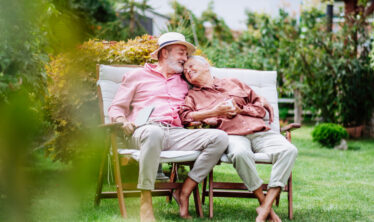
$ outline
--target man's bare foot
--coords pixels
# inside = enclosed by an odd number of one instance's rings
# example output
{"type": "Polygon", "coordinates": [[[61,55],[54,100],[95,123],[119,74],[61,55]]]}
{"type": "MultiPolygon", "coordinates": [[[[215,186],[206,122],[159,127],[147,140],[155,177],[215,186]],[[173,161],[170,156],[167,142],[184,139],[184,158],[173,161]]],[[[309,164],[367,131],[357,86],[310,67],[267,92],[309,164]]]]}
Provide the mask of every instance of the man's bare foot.
{"type": "Polygon", "coordinates": [[[277,222],[282,222],[280,218],[275,212],[272,208],[269,215],[270,221],[277,222]]]}
{"type": "Polygon", "coordinates": [[[140,221],[143,222],[152,222],[156,221],[154,216],[152,202],[152,196],[150,191],[146,190],[142,190],[141,192],[140,203],[140,221]]]}
{"type": "Polygon", "coordinates": [[[189,200],[187,195],[187,197],[183,195],[179,195],[179,197],[180,217],[186,219],[192,219],[192,218],[189,214],[188,210],[189,200]]]}
{"type": "Polygon", "coordinates": [[[175,200],[178,205],[180,206],[180,195],[181,189],[179,188],[177,189],[175,189],[172,194],[172,196],[175,200]]]}
{"type": "Polygon", "coordinates": [[[260,206],[257,209],[256,207],[256,211],[258,215],[256,218],[256,222],[265,222],[271,210],[271,207],[270,209],[264,208],[260,206]]]}

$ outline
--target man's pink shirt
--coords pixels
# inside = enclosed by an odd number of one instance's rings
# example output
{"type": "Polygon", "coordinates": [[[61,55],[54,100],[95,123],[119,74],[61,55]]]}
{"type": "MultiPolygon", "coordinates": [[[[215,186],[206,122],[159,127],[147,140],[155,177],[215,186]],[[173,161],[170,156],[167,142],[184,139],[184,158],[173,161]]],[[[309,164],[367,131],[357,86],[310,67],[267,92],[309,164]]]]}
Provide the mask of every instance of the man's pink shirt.
{"type": "Polygon", "coordinates": [[[145,107],[152,105],[155,107],[150,119],[160,122],[167,123],[178,127],[182,126],[178,113],[188,92],[188,84],[181,78],[181,74],[175,74],[167,78],[155,70],[156,65],[146,63],[143,68],[138,69],[124,76],[121,84],[113,100],[108,113],[112,121],[119,117],[126,117],[129,121],[134,122],[138,112],[145,107]]]}

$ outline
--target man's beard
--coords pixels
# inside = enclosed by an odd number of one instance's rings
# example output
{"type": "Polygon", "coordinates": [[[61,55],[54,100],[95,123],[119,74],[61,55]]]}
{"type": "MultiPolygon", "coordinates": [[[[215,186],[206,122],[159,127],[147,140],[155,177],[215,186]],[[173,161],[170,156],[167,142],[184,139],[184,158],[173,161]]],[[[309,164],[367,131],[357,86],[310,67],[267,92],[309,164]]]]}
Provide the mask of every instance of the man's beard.
{"type": "Polygon", "coordinates": [[[180,62],[176,60],[170,57],[166,59],[166,62],[171,69],[176,73],[182,73],[183,71],[183,65],[179,63],[180,62]]]}

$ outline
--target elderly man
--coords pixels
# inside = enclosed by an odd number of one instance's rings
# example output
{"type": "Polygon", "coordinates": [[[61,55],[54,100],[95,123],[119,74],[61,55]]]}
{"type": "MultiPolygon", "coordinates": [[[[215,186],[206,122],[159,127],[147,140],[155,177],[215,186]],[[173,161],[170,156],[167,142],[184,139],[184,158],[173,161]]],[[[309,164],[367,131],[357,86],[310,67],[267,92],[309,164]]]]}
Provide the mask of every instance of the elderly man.
{"type": "Polygon", "coordinates": [[[188,59],[184,66],[184,74],[186,78],[194,87],[190,90],[180,111],[180,115],[183,123],[186,124],[193,121],[200,121],[225,131],[229,134],[229,145],[227,153],[239,175],[249,190],[254,192],[260,203],[260,205],[256,210],[258,214],[256,221],[264,221],[270,216],[273,221],[281,221],[272,209],[272,205],[275,199],[285,185],[290,175],[297,153],[297,149],[290,143],[278,132],[271,131],[263,120],[267,110],[270,115],[270,121],[272,121],[273,111],[270,105],[262,98],[257,95],[250,87],[236,79],[222,79],[214,78],[210,72],[210,65],[203,57],[197,56],[193,56],[188,59]],[[271,156],[273,166],[267,193],[265,198],[261,186],[263,182],[257,173],[253,153],[265,153],[271,156]]]}
{"type": "Polygon", "coordinates": [[[190,217],[188,213],[188,200],[191,193],[197,184],[201,182],[217,163],[228,145],[228,135],[222,131],[214,129],[208,129],[192,130],[183,128],[178,113],[188,91],[188,85],[181,77],[183,66],[187,59],[187,55],[191,55],[195,49],[193,45],[185,41],[185,37],[179,33],[170,32],[162,35],[158,40],[159,48],[151,54],[152,58],[158,59],[158,65],[145,64],[143,68],[137,70],[125,76],[121,85],[109,109],[109,115],[113,122],[122,122],[124,133],[131,136],[140,150],[138,187],[141,191],[141,203],[140,207],[141,221],[154,221],[151,192],[154,187],[155,180],[159,163],[160,154],[161,150],[197,150],[201,152],[181,189],[177,191],[175,197],[180,205],[180,216],[184,218],[190,217]],[[133,122],[139,111],[150,105],[156,106],[150,117],[149,124],[136,128],[133,122]]]}

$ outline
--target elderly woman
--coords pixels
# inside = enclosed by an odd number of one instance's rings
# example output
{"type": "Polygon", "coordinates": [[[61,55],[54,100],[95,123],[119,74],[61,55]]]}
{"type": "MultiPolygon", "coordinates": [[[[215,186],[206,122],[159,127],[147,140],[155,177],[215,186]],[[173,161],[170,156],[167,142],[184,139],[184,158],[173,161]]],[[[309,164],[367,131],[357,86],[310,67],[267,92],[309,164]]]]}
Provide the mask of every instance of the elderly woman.
{"type": "Polygon", "coordinates": [[[272,209],[272,205],[275,199],[285,185],[290,175],[297,153],[297,149],[278,132],[273,132],[263,120],[268,110],[271,123],[273,116],[273,111],[270,105],[262,98],[257,95],[250,87],[236,79],[219,79],[212,76],[210,72],[210,65],[203,57],[197,56],[192,56],[184,65],[184,74],[186,78],[194,87],[190,89],[185,100],[185,104],[181,107],[180,114],[181,120],[185,124],[195,121],[199,121],[211,125],[228,133],[229,135],[229,145],[227,153],[239,175],[248,189],[248,190],[254,192],[261,205],[256,209],[258,215],[255,221],[264,221],[270,216],[273,221],[281,221],[272,209]],[[265,153],[271,156],[273,164],[268,190],[266,197],[263,194],[261,185],[264,184],[257,172],[253,153],[265,153]]]}

